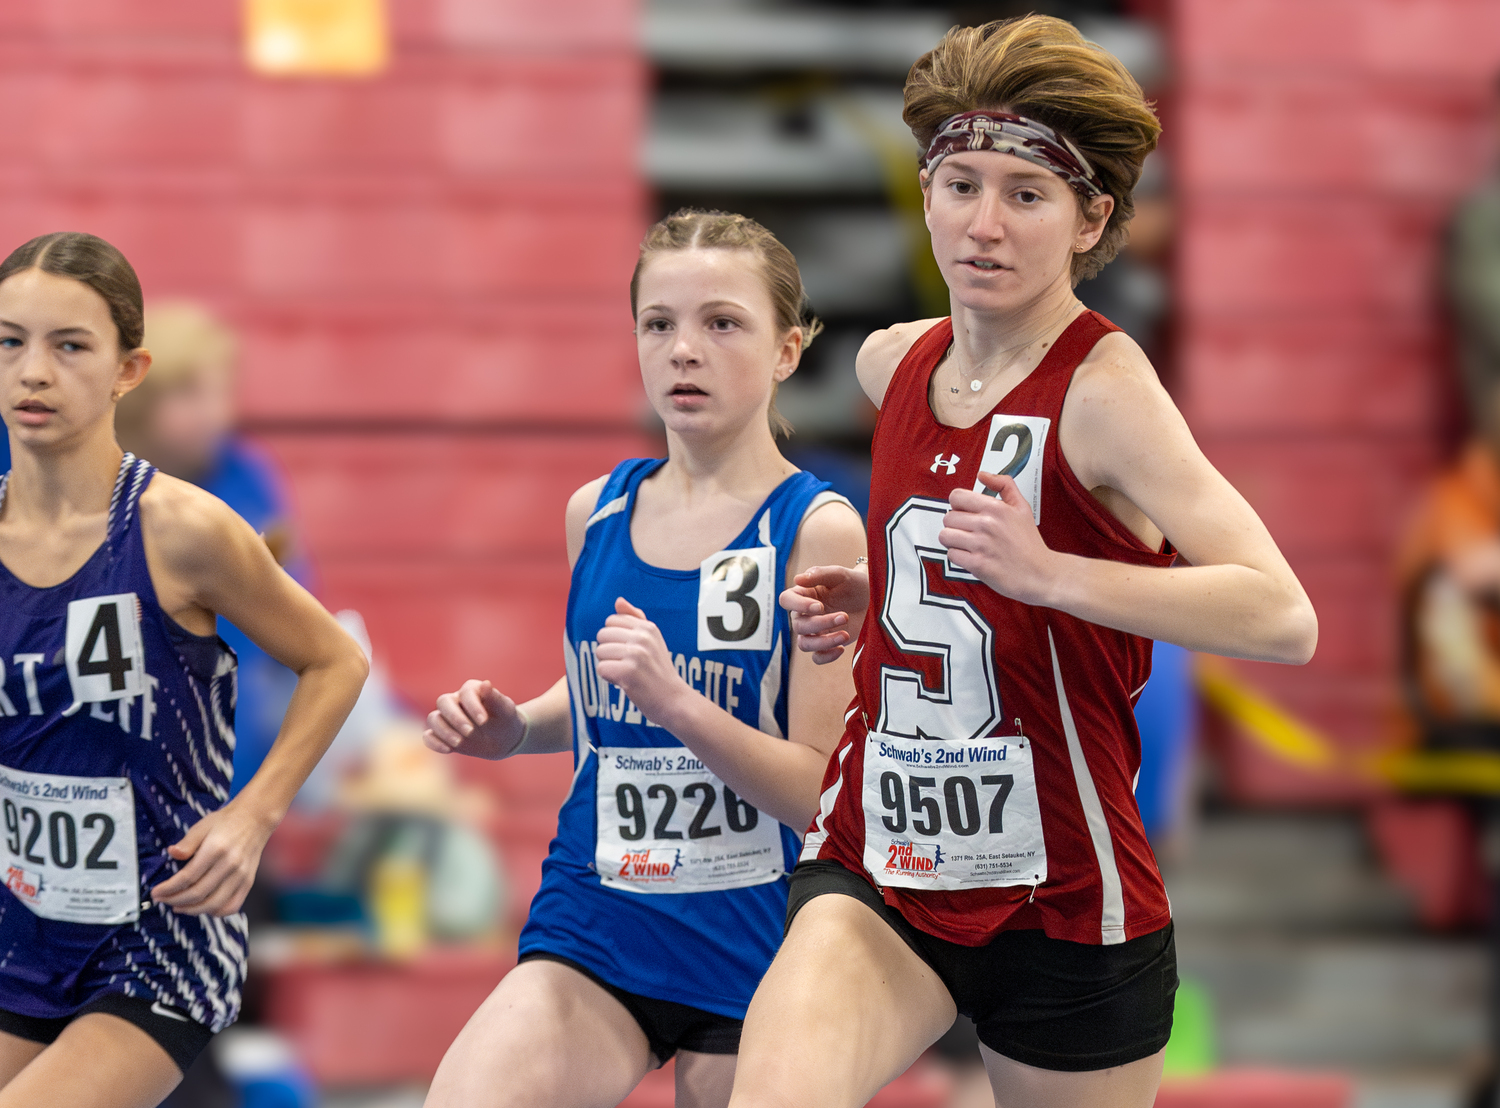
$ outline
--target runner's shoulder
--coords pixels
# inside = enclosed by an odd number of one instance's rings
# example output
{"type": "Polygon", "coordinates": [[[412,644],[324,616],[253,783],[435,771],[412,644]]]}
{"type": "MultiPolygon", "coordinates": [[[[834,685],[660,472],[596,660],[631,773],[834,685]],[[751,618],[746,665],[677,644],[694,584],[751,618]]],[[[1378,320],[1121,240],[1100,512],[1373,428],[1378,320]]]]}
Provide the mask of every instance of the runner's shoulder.
{"type": "Polygon", "coordinates": [[[1069,423],[1086,425],[1094,431],[1098,421],[1117,419],[1123,410],[1139,415],[1149,411],[1164,411],[1172,405],[1149,358],[1136,342],[1121,330],[1104,335],[1079,364],[1074,374],[1065,409],[1069,423]]]}
{"type": "Polygon", "coordinates": [[[804,517],[799,528],[789,570],[789,579],[802,569],[810,566],[835,564],[852,565],[855,558],[866,553],[865,527],[858,511],[843,498],[829,500],[815,508],[804,517]]]}
{"type": "Polygon", "coordinates": [[[249,527],[230,507],[217,497],[186,481],[158,472],[141,495],[139,500],[142,528],[153,549],[174,569],[186,569],[215,564],[227,545],[243,538],[249,527]]]}
{"type": "Polygon", "coordinates": [[[868,336],[856,357],[856,372],[862,386],[871,400],[879,406],[886,390],[895,371],[917,340],[942,321],[944,316],[896,324],[889,328],[878,330],[868,336]]]}
{"type": "Polygon", "coordinates": [[[605,474],[586,483],[570,495],[565,512],[565,529],[569,562],[571,566],[575,562],[582,549],[588,521],[597,509],[600,495],[609,478],[609,474],[605,474]]]}

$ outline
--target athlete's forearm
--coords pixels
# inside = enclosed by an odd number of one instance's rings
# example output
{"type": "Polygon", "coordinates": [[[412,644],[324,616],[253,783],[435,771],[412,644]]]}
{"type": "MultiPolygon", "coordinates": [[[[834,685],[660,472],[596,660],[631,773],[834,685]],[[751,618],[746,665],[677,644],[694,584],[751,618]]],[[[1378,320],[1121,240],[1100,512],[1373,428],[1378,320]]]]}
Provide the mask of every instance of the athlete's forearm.
{"type": "Polygon", "coordinates": [[[559,679],[543,693],[518,706],[528,722],[525,741],[510,755],[556,753],[570,751],[573,739],[570,699],[566,677],[559,679]]]}
{"type": "Polygon", "coordinates": [[[280,822],[303,783],[326,751],[354,705],[368,673],[368,661],[352,640],[334,655],[305,667],[300,673],[279,733],[261,766],[234,801],[238,806],[255,810],[272,828],[280,822]]]}
{"type": "Polygon", "coordinates": [[[762,811],[801,834],[817,811],[818,798],[827,757],[811,746],[774,737],[745,724],[691,689],[671,701],[661,719],[653,719],[681,742],[736,793],[762,811]]]}
{"type": "Polygon", "coordinates": [[[1233,657],[1301,665],[1310,659],[1317,643],[1317,619],[1313,608],[1295,579],[1281,580],[1266,572],[1241,565],[1146,567],[1055,553],[1056,562],[1047,595],[1039,603],[1105,626],[1195,650],[1233,657]]]}

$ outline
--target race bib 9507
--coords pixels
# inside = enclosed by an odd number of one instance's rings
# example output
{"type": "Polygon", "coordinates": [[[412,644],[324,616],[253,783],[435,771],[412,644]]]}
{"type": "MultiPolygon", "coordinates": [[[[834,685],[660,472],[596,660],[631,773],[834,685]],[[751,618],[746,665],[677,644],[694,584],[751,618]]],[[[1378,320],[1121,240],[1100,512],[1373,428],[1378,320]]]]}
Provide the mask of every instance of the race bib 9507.
{"type": "Polygon", "coordinates": [[[944,890],[1039,884],[1046,879],[1047,867],[1030,741],[1018,736],[960,740],[910,739],[871,731],[866,738],[862,799],[865,816],[865,867],[879,885],[944,890]]]}

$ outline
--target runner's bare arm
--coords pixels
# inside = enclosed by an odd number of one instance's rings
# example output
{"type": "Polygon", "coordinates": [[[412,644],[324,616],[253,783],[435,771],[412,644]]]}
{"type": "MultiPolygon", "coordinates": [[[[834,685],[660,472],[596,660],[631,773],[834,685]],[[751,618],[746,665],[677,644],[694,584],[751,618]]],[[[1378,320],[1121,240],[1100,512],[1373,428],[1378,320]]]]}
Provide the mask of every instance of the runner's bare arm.
{"type": "MultiPolygon", "coordinates": [[[[460,753],[493,760],[525,753],[555,753],[570,750],[573,738],[567,678],[561,678],[545,692],[519,706],[486,680],[469,679],[455,692],[439,696],[436,708],[429,714],[423,738],[427,746],[441,753],[460,753]]],[[[583,547],[587,521],[595,509],[599,494],[608,478],[606,474],[584,485],[569,498],[565,519],[568,560],[571,569],[583,547]]]]}
{"type": "Polygon", "coordinates": [[[1300,665],[1311,657],[1317,641],[1317,620],[1309,599],[1256,512],[1202,454],[1183,419],[1135,344],[1120,334],[1103,339],[1078,371],[1062,413],[1059,445],[1077,477],[1139,533],[1164,533],[1188,564],[1169,568],[1150,568],[1048,551],[1032,521],[1032,513],[1009,478],[983,478],[1001,499],[955,489],[942,541],[952,550],[951,559],[1006,595],[1039,606],[1057,608],[1093,622],[1202,651],[1300,665]]]}
{"type": "MultiPolygon", "coordinates": [[[[826,762],[843,731],[843,714],[853,693],[849,659],[818,667],[808,655],[794,652],[788,678],[788,742],[742,723],[689,686],[678,675],[658,628],[624,599],[599,635],[596,657],[600,676],[623,688],[648,719],[666,728],[735,792],[782,823],[801,832],[815,815],[826,762]]],[[[864,529],[856,513],[841,503],[829,503],[804,521],[789,561],[789,579],[812,564],[851,563],[864,552],[864,529]]]]}
{"type": "Polygon", "coordinates": [[[252,882],[263,845],[352,708],[369,669],[363,653],[326,610],[276,563],[265,544],[242,519],[218,499],[186,483],[158,473],[140,500],[148,563],[162,609],[189,628],[211,633],[213,614],[223,615],[270,655],[298,674],[298,682],[279,734],[259,770],[232,801],[195,824],[169,852],[185,865],[177,874],[153,888],[153,897],[185,913],[223,915],[237,910],[252,882]]]}
{"type": "Polygon", "coordinates": [[[869,605],[869,579],[867,563],[859,562],[852,566],[813,566],[796,575],[793,585],[782,592],[779,602],[788,612],[798,651],[810,653],[815,663],[826,664],[840,657],[846,646],[857,640],[869,605]]]}
{"type": "Polygon", "coordinates": [[[938,318],[896,324],[889,328],[875,331],[867,337],[856,357],[856,373],[863,389],[877,408],[882,406],[884,395],[895,372],[903,358],[919,338],[942,320],[938,318]]]}
{"type": "MultiPolygon", "coordinates": [[[[780,603],[788,610],[798,651],[810,653],[817,664],[826,664],[842,656],[844,647],[856,640],[869,602],[868,573],[863,565],[809,565],[780,596],[780,603]]],[[[877,330],[867,337],[856,358],[856,372],[864,391],[877,408],[882,406],[884,395],[898,366],[916,340],[942,320],[935,318],[897,324],[887,329],[877,330]]]]}

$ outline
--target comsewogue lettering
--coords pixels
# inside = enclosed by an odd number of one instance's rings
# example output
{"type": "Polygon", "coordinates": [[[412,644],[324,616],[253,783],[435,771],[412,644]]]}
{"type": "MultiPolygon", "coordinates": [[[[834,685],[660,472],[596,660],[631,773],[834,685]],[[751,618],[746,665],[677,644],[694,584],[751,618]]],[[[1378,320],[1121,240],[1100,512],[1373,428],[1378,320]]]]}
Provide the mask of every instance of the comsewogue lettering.
{"type": "MultiPolygon", "coordinates": [[[[578,693],[586,716],[654,727],[659,726],[648,719],[621,689],[602,678],[598,673],[595,655],[597,642],[581,640],[575,644],[578,662],[578,693]]],[[[706,659],[696,655],[676,654],[673,665],[682,679],[712,702],[733,714],[741,702],[745,676],[745,669],[714,659],[706,659]]]]}

